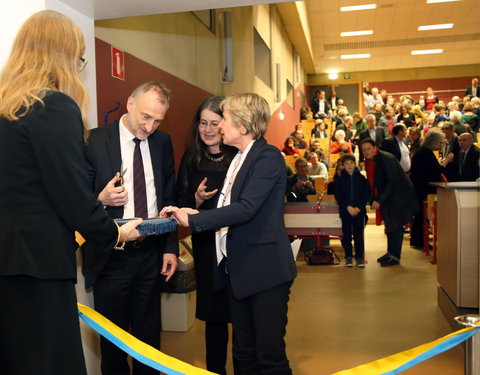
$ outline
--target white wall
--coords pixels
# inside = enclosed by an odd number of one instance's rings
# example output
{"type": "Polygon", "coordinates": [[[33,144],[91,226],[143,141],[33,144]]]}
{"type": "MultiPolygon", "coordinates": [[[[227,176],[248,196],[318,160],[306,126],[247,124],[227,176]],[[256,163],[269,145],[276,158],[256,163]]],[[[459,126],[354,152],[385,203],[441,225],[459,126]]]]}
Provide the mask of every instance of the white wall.
{"type": "Polygon", "coordinates": [[[19,0],[15,1],[0,1],[0,14],[2,14],[2,21],[0,24],[1,46],[0,51],[0,68],[2,68],[9,56],[12,45],[18,30],[26,19],[36,12],[45,9],[52,9],[63,13],[74,21],[82,30],[85,35],[87,43],[87,49],[85,55],[89,61],[85,71],[81,73],[83,81],[87,88],[90,98],[90,109],[88,115],[90,127],[96,127],[97,119],[96,113],[97,109],[96,96],[95,50],[94,37],[94,21],[90,18],[70,7],[58,0],[19,0]]]}
{"type": "MultiPolygon", "coordinates": [[[[93,20],[80,13],[58,0],[19,0],[15,1],[0,1],[0,14],[2,14],[2,21],[0,24],[1,46],[0,51],[0,69],[2,68],[9,56],[12,45],[18,30],[26,19],[36,12],[45,9],[49,9],[56,10],[63,13],[70,18],[81,28],[85,35],[87,43],[87,47],[85,55],[89,62],[85,70],[81,74],[82,79],[87,88],[90,98],[90,108],[88,116],[90,122],[90,126],[96,126],[96,78],[95,65],[94,24],[93,20]]],[[[82,322],[81,328],[86,362],[89,375],[100,375],[98,336],[93,331],[82,322]]],[[[93,307],[92,297],[91,293],[85,293],[83,277],[78,267],[78,274],[77,295],[79,302],[93,307]]]]}

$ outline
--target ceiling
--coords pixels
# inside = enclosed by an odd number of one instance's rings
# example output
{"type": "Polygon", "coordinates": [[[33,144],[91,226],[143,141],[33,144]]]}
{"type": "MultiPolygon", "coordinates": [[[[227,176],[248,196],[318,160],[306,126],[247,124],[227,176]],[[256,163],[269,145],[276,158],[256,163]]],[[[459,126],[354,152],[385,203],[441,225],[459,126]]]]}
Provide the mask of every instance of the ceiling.
{"type": "Polygon", "coordinates": [[[480,24],[479,20],[480,10],[480,0],[464,0],[453,2],[433,4],[426,4],[426,0],[307,0],[306,4],[309,16],[315,73],[326,73],[330,71],[346,72],[380,70],[474,64],[480,63],[480,24]],[[347,12],[340,12],[340,6],[365,4],[376,3],[378,9],[347,12]],[[445,30],[417,31],[418,26],[453,23],[453,28],[445,30]],[[373,30],[373,35],[364,36],[340,37],[340,32],[361,30],[373,30]],[[411,50],[437,49],[441,48],[445,51],[441,54],[419,55],[411,55],[411,50]],[[341,60],[339,55],[371,53],[371,58],[346,60],[341,60]]]}
{"type": "MultiPolygon", "coordinates": [[[[454,2],[434,4],[426,4],[426,0],[305,0],[305,8],[308,14],[310,36],[298,37],[298,28],[289,27],[291,14],[287,12],[280,12],[292,41],[303,62],[307,73],[312,74],[328,73],[333,71],[348,72],[475,64],[480,64],[480,0],[462,0],[454,2]],[[360,5],[359,4],[377,3],[377,9],[348,12],[340,12],[340,6],[360,5]],[[454,23],[454,27],[446,30],[416,31],[419,25],[454,23]],[[348,37],[340,37],[341,31],[373,30],[373,35],[348,37]],[[371,53],[371,57],[365,59],[343,60],[339,58],[341,54],[371,53]],[[440,54],[412,56],[410,51],[443,48],[444,52],[440,54]]],[[[288,0],[179,0],[61,0],[65,3],[94,19],[102,19],[154,14],[171,13],[195,10],[223,8],[271,3],[289,3],[288,0]]]]}

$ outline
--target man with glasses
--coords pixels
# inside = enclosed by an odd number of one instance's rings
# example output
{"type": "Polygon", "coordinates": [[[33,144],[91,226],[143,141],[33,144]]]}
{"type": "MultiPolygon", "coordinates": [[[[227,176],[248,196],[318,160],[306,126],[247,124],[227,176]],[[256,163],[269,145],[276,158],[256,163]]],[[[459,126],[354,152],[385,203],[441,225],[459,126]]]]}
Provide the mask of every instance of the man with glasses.
{"type": "MultiPolygon", "coordinates": [[[[87,143],[87,157],[89,172],[96,195],[112,218],[156,217],[164,206],[173,204],[175,171],[172,145],[169,135],[157,130],[164,119],[170,103],[170,90],[160,83],[148,82],[136,88],[127,101],[127,114],[123,115],[118,124],[109,125],[92,130],[87,143]]],[[[107,318],[142,341],[158,349],[160,345],[160,273],[168,281],[177,269],[178,237],[176,231],[165,235],[146,237],[104,254],[91,254],[84,248],[84,271],[86,288],[93,286],[95,309],[107,318]]],[[[130,375],[130,370],[126,354],[102,337],[101,342],[101,366],[103,375],[130,375]]],[[[151,368],[133,360],[133,374],[159,374],[151,368]]]]}

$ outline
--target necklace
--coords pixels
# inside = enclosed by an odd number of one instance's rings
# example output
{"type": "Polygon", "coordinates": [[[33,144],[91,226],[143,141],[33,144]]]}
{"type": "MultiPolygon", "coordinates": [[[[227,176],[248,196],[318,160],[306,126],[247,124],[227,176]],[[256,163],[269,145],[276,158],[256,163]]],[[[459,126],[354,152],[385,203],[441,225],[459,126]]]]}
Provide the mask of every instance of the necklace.
{"type": "Polygon", "coordinates": [[[206,158],[210,161],[215,162],[220,162],[224,160],[224,156],[223,152],[220,156],[216,157],[213,157],[208,151],[204,150],[203,153],[206,158]]]}

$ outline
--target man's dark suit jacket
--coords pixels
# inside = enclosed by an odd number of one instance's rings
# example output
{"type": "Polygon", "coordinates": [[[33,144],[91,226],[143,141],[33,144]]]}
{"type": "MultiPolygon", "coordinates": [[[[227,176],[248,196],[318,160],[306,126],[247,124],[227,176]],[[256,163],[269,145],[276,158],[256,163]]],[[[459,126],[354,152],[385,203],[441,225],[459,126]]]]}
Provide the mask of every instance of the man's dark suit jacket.
{"type": "Polygon", "coordinates": [[[85,150],[81,112],[74,100],[60,92],[48,91],[42,103],[37,102],[27,115],[13,122],[0,117],[0,192],[0,244],[0,275],[26,275],[39,279],[77,279],[75,251],[78,246],[75,241],[74,231],[79,231],[91,245],[93,251],[111,251],[118,237],[118,230],[101,205],[94,197],[88,186],[88,178],[85,160],[85,150]]]}
{"type": "MultiPolygon", "coordinates": [[[[314,97],[311,102],[311,108],[314,116],[318,113],[320,106],[320,102],[319,98],[314,97]]],[[[324,102],[325,114],[328,114],[330,107],[327,100],[323,99],[325,100],[321,100],[324,102]]]]}
{"type": "Polygon", "coordinates": [[[229,225],[229,231],[227,235],[227,258],[228,270],[233,293],[238,300],[269,289],[294,279],[296,275],[296,268],[284,223],[284,197],[286,186],[285,170],[284,161],[277,148],[267,144],[264,138],[259,138],[252,146],[236,177],[233,185],[230,205],[216,209],[204,211],[198,214],[189,216],[190,229],[195,232],[216,230],[229,225]]]}
{"type": "MultiPolygon", "coordinates": [[[[375,127],[376,138],[375,141],[376,145],[380,148],[382,143],[385,138],[385,132],[383,127],[375,127]]],[[[364,139],[370,138],[369,129],[367,128],[359,133],[359,140],[360,142],[364,139]]],[[[360,149],[360,155],[359,160],[362,161],[364,160],[363,154],[360,149]]]]}
{"type": "Polygon", "coordinates": [[[460,168],[458,169],[459,175],[458,173],[457,181],[474,181],[479,178],[480,170],[479,162],[480,154],[480,148],[474,145],[472,145],[469,150],[465,159],[462,169],[462,174],[460,174],[460,168]]]}
{"type": "MultiPolygon", "coordinates": [[[[90,179],[96,196],[101,192],[106,185],[121,168],[121,154],[119,128],[119,124],[112,124],[92,130],[87,143],[87,159],[90,179]]],[[[170,138],[166,133],[157,130],[147,138],[151,157],[157,200],[157,204],[159,211],[166,205],[173,205],[175,172],[173,150],[170,138]]],[[[108,259],[109,253],[98,254],[90,252],[88,246],[82,247],[84,260],[83,271],[87,288],[93,285],[100,272],[108,259]]],[[[178,254],[178,234],[176,231],[157,237],[157,248],[164,253],[171,253],[178,254]]],[[[111,218],[122,218],[124,208],[120,207],[105,207],[111,218]]]]}
{"type": "MultiPolygon", "coordinates": [[[[449,151],[453,153],[454,155],[454,160],[446,165],[445,169],[444,174],[448,181],[454,181],[457,179],[458,171],[458,158],[460,150],[459,142],[458,140],[458,136],[454,135],[453,139],[450,141],[454,144],[450,145],[449,146],[449,151]]],[[[445,158],[447,156],[445,155],[441,155],[445,158]]]]}
{"type": "MultiPolygon", "coordinates": [[[[466,90],[465,95],[466,96],[472,95],[473,90],[473,86],[469,86],[466,90]]],[[[480,86],[477,86],[476,92],[476,96],[479,97],[480,95],[480,86]]]]}
{"type": "Polygon", "coordinates": [[[401,151],[396,138],[394,135],[393,137],[389,138],[383,140],[381,144],[380,149],[389,153],[395,156],[395,157],[399,162],[401,159],[401,151]]]}

